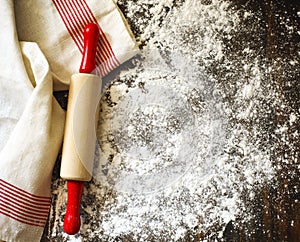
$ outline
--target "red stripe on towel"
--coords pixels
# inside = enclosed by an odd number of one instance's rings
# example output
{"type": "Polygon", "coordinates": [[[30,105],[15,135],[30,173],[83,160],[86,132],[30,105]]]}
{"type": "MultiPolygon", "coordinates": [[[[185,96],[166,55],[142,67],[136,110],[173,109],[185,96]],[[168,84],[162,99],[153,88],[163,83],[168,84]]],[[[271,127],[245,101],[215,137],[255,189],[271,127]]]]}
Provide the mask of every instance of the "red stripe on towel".
{"type": "Polygon", "coordinates": [[[76,26],[68,16],[69,16],[64,7],[62,5],[61,7],[60,1],[52,1],[56,8],[60,16],[62,16],[62,20],[70,35],[74,41],[78,48],[81,53],[82,53],[83,49],[83,43],[82,36],[80,40],[79,38],[79,31],[81,31],[77,29],[76,26]]]}
{"type": "Polygon", "coordinates": [[[25,224],[42,227],[46,224],[48,213],[50,206],[50,197],[43,196],[39,196],[30,193],[20,188],[1,179],[0,180],[0,213],[15,220],[25,224]]]}
{"type": "Polygon", "coordinates": [[[103,76],[107,74],[121,64],[116,57],[109,42],[107,38],[94,15],[85,0],[68,0],[70,1],[62,0],[52,0],[53,3],[70,35],[74,41],[78,48],[81,53],[83,49],[83,31],[86,25],[92,22],[98,25],[100,33],[100,36],[98,44],[98,48],[96,56],[96,62],[97,68],[96,72],[103,76]]]}

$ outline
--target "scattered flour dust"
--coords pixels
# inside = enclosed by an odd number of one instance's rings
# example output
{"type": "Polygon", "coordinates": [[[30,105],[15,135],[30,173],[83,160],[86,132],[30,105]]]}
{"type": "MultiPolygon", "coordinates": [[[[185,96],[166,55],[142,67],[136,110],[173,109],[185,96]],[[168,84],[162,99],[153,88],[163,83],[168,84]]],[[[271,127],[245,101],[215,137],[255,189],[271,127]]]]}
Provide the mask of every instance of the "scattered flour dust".
{"type": "MultiPolygon", "coordinates": [[[[247,206],[255,201],[255,192],[273,178],[267,131],[266,127],[270,113],[272,90],[263,83],[265,67],[262,63],[256,50],[246,40],[235,50],[231,50],[228,45],[239,33],[246,34],[250,31],[242,23],[247,18],[254,18],[251,12],[242,13],[226,1],[211,0],[207,1],[188,0],[184,1],[153,0],[127,1],[119,0],[118,4],[124,8],[126,18],[134,27],[134,31],[141,46],[141,54],[132,61],[130,69],[125,66],[106,89],[102,99],[98,133],[100,148],[98,152],[94,178],[83,196],[83,222],[81,234],[74,237],[65,235],[70,240],[86,236],[92,241],[97,238],[103,241],[183,241],[197,240],[199,233],[208,240],[222,238],[225,226],[230,222],[246,223],[251,217],[247,206]]],[[[291,116],[291,123],[296,118],[291,116]]]]}

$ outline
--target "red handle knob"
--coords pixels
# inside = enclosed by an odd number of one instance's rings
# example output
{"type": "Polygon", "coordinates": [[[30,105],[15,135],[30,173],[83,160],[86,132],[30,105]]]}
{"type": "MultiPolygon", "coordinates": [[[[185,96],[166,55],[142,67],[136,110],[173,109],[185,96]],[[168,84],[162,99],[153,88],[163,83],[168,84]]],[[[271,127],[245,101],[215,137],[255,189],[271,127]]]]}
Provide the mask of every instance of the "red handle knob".
{"type": "MultiPolygon", "coordinates": [[[[79,231],[80,227],[80,207],[81,199],[83,188],[84,183],[81,181],[71,181],[71,180],[67,182],[68,190],[68,200],[65,218],[64,221],[64,231],[71,235],[75,234],[79,231]]],[[[96,66],[96,54],[98,41],[100,36],[99,31],[97,24],[91,23],[85,27],[84,32],[84,47],[82,60],[81,65],[79,69],[80,73],[94,73],[96,66]]]]}
{"type": "Polygon", "coordinates": [[[82,60],[81,65],[79,71],[81,73],[91,73],[95,71],[96,65],[96,56],[97,46],[100,34],[99,31],[97,24],[91,23],[90,23],[85,27],[84,32],[84,47],[82,60]]]}
{"type": "Polygon", "coordinates": [[[76,234],[79,231],[81,223],[80,220],[80,207],[82,192],[83,192],[84,182],[80,181],[71,181],[71,180],[67,182],[68,192],[68,200],[66,214],[64,220],[64,231],[69,234],[72,235],[76,234]]]}

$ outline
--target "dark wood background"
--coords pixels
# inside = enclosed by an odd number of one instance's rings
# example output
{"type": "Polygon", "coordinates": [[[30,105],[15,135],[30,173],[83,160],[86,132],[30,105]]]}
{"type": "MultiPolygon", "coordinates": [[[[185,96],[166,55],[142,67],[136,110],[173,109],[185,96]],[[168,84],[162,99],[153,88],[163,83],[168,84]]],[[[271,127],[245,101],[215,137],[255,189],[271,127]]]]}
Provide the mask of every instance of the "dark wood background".
{"type": "MultiPolygon", "coordinates": [[[[293,133],[298,130],[299,132],[300,125],[299,120],[295,123],[287,135],[286,139],[290,145],[278,136],[274,135],[277,124],[283,124],[289,119],[288,110],[278,107],[274,107],[275,111],[274,120],[273,124],[270,128],[270,135],[269,139],[275,149],[272,154],[273,164],[275,168],[279,163],[283,169],[278,170],[276,174],[277,180],[275,186],[269,187],[265,187],[256,193],[256,203],[251,205],[254,216],[252,223],[245,225],[241,227],[233,223],[229,223],[224,233],[224,241],[277,241],[300,242],[300,175],[299,166],[300,142],[299,137],[293,137],[293,133]],[[249,231],[253,232],[249,237],[249,231]]],[[[299,55],[300,47],[300,35],[296,33],[291,35],[282,23],[284,21],[288,22],[300,31],[300,1],[294,0],[289,1],[271,0],[256,1],[234,0],[235,3],[238,8],[249,8],[257,11],[261,11],[263,15],[260,25],[264,27],[264,50],[262,53],[267,59],[270,65],[275,62],[280,67],[269,73],[269,80],[276,88],[280,97],[285,99],[293,110],[300,111],[300,59],[299,55]],[[293,59],[299,61],[293,68],[285,63],[285,59],[293,59]]]]}
{"type": "MultiPolygon", "coordinates": [[[[278,97],[285,99],[289,106],[284,108],[278,106],[274,106],[273,119],[272,125],[268,127],[270,136],[267,138],[274,148],[271,154],[274,167],[280,165],[282,169],[277,170],[276,176],[277,178],[273,186],[267,186],[257,191],[256,196],[255,203],[248,204],[249,210],[254,216],[250,223],[245,225],[238,224],[233,221],[227,224],[223,237],[224,241],[275,241],[300,242],[300,236],[300,143],[299,136],[292,135],[297,131],[300,132],[300,120],[298,119],[289,130],[284,139],[274,132],[277,126],[288,121],[290,110],[300,113],[300,0],[291,0],[287,1],[283,0],[253,0],[249,1],[243,0],[232,0],[232,3],[238,8],[255,10],[262,15],[258,23],[261,27],[261,33],[259,33],[264,42],[263,49],[260,53],[267,60],[267,64],[271,65],[275,63],[279,67],[270,72],[267,79],[278,92],[278,97]],[[281,22],[289,23],[299,30],[290,33],[287,28],[281,22]],[[285,59],[296,60],[295,66],[285,64],[285,59]]],[[[65,106],[66,100],[65,93],[56,93],[55,95],[60,102],[65,106]]],[[[201,240],[207,238],[208,234],[199,234],[194,240],[201,240]]],[[[141,31],[132,26],[134,34],[139,35],[141,31]]],[[[47,237],[48,232],[46,230],[42,241],[50,241],[47,237]]],[[[119,5],[123,11],[126,18],[126,5],[119,5]]],[[[243,37],[238,35],[236,41],[238,43],[243,37]]],[[[210,240],[218,239],[210,234],[210,240]]],[[[59,163],[58,161],[55,170],[58,170],[59,163]]],[[[247,197],[244,202],[247,203],[247,197]]],[[[190,238],[185,240],[189,242],[190,238]]]]}

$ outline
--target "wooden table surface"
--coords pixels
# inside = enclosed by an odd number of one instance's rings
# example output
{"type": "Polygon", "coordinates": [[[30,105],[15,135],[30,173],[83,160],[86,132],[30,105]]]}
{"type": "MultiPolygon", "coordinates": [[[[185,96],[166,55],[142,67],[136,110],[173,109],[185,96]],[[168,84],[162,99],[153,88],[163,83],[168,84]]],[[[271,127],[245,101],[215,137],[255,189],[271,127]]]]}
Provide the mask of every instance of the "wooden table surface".
{"type": "MultiPolygon", "coordinates": [[[[299,119],[289,131],[286,138],[289,144],[278,135],[274,135],[277,124],[282,124],[288,121],[290,109],[298,113],[300,110],[300,58],[299,54],[300,48],[300,17],[299,13],[300,7],[300,1],[294,0],[289,1],[277,0],[250,1],[242,0],[235,0],[234,2],[238,8],[248,8],[262,13],[263,18],[260,19],[264,38],[264,49],[261,53],[262,56],[267,58],[268,64],[273,65],[276,61],[278,68],[269,73],[268,79],[277,90],[279,96],[287,101],[290,106],[285,108],[279,107],[274,107],[274,122],[270,129],[270,141],[275,148],[272,154],[274,167],[279,164],[283,168],[277,171],[276,175],[277,181],[276,186],[272,187],[267,186],[256,193],[256,204],[251,204],[254,218],[250,224],[239,226],[234,226],[233,223],[229,223],[224,233],[224,241],[279,241],[296,242],[300,241],[300,172],[299,168],[300,142],[299,137],[294,137],[293,132],[299,131],[300,125],[299,119]],[[289,33],[283,22],[288,23],[298,29],[298,33],[289,33]],[[287,59],[296,60],[297,64],[293,67],[284,62],[287,59]],[[253,232],[249,237],[249,230],[253,232]]],[[[199,235],[199,239],[206,236],[199,235]]]]}
{"type": "MultiPolygon", "coordinates": [[[[278,105],[273,107],[273,112],[270,116],[271,122],[268,127],[268,141],[274,148],[271,152],[272,162],[276,172],[276,180],[272,186],[268,185],[256,191],[255,198],[256,202],[247,204],[252,214],[253,219],[247,224],[235,224],[234,221],[228,223],[223,234],[224,241],[275,241],[300,242],[300,167],[300,137],[294,133],[299,132],[300,124],[299,118],[291,125],[285,134],[275,132],[277,126],[289,121],[291,111],[299,115],[300,111],[300,0],[264,0],[260,1],[250,0],[231,0],[232,4],[238,9],[248,9],[254,11],[261,16],[256,24],[260,25],[258,36],[263,40],[263,46],[259,45],[261,56],[266,61],[266,65],[277,66],[277,68],[270,71],[265,79],[277,90],[278,97],[285,100],[288,106],[284,107],[278,105]],[[286,26],[288,24],[299,30],[291,32],[286,26]],[[286,59],[294,61],[295,65],[286,64],[286,59]],[[280,164],[281,170],[277,168],[280,164]]],[[[51,238],[51,222],[50,220],[43,237],[43,241],[61,241],[62,237],[51,238]]],[[[245,42],[244,36],[236,36],[231,45],[239,45],[245,42]]],[[[128,18],[134,33],[137,37],[141,34],[141,30],[135,27],[129,16],[128,18]]],[[[66,97],[64,93],[55,93],[56,96],[64,106],[66,101],[66,97]]],[[[123,2],[119,5],[125,16],[128,11],[128,5],[123,2]]],[[[59,164],[58,160],[53,176],[55,181],[60,178],[58,176],[59,164]]],[[[206,239],[208,235],[199,233],[194,241],[206,239]]],[[[213,241],[218,238],[210,232],[209,241],[213,241]]],[[[255,48],[255,37],[251,42],[255,48]]],[[[173,1],[174,5],[182,1],[173,1]]],[[[123,241],[132,241],[128,238],[123,241]]],[[[245,197],[245,203],[247,203],[247,197],[245,197]]],[[[221,74],[216,71],[216,75],[221,74]]],[[[251,25],[252,23],[244,23],[251,25]]]]}
{"type": "Polygon", "coordinates": [[[289,1],[271,0],[264,0],[262,1],[236,1],[237,6],[242,7],[246,4],[248,8],[256,9],[262,12],[263,16],[260,23],[264,28],[264,50],[262,53],[267,59],[270,65],[276,62],[278,68],[269,73],[269,79],[273,86],[275,86],[281,98],[286,99],[290,107],[274,107],[275,111],[273,126],[270,129],[270,141],[275,148],[272,155],[274,166],[281,165],[282,169],[277,171],[276,176],[278,180],[275,187],[265,187],[256,194],[256,203],[252,205],[255,218],[251,224],[245,225],[254,232],[250,238],[245,234],[246,227],[235,227],[229,224],[224,234],[225,241],[284,241],[295,242],[300,241],[300,205],[299,201],[300,197],[300,173],[299,168],[300,142],[299,137],[293,137],[293,133],[298,130],[299,131],[300,124],[298,120],[289,131],[286,138],[290,145],[278,135],[274,135],[277,124],[281,124],[288,121],[289,117],[288,113],[291,109],[298,113],[300,109],[299,95],[300,93],[300,59],[299,54],[300,48],[300,18],[299,14],[300,2],[296,0],[289,1]],[[298,29],[298,33],[290,34],[281,22],[288,22],[293,25],[298,29]],[[285,63],[286,58],[292,60],[297,60],[298,62],[295,66],[291,66],[285,63]]]}

